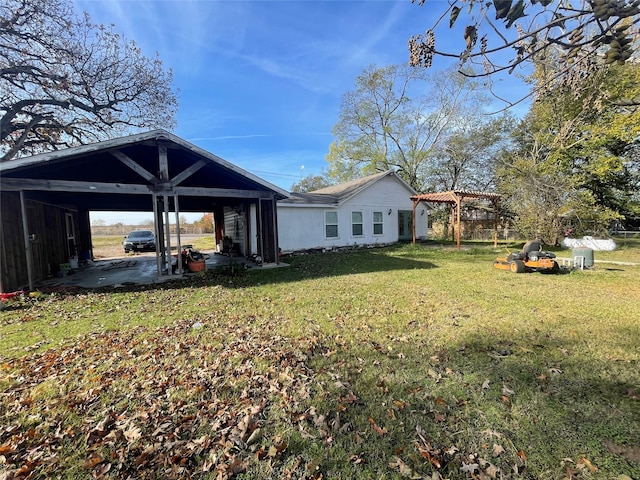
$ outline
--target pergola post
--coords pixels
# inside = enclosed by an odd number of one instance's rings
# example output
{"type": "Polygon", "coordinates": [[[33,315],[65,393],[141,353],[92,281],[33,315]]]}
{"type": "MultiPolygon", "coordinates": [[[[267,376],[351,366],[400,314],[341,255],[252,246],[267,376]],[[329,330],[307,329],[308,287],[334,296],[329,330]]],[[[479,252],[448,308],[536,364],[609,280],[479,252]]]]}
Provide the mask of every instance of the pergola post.
{"type": "Polygon", "coordinates": [[[457,248],[459,252],[461,245],[461,202],[460,197],[456,195],[456,222],[457,244],[457,248]]]}
{"type": "Polygon", "coordinates": [[[412,213],[412,244],[416,244],[417,239],[416,234],[416,212],[417,206],[419,203],[419,201],[413,200],[412,213]]]}
{"type": "Polygon", "coordinates": [[[456,217],[455,206],[452,202],[450,214],[451,232],[451,240],[455,242],[456,226],[456,217]]]}

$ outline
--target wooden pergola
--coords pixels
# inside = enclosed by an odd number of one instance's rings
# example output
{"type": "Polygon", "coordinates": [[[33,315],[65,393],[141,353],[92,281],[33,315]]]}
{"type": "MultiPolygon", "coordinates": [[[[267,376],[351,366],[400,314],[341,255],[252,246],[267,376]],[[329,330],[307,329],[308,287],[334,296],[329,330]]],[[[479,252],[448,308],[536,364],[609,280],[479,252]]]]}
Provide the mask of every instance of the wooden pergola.
{"type": "Polygon", "coordinates": [[[452,237],[457,241],[457,247],[460,251],[461,213],[461,205],[464,200],[471,200],[486,199],[491,201],[495,212],[494,227],[497,233],[498,218],[497,214],[498,210],[498,206],[501,195],[496,193],[458,190],[452,190],[443,192],[421,194],[410,197],[413,203],[413,243],[416,244],[416,233],[415,229],[416,219],[416,211],[417,207],[421,202],[430,203],[445,203],[451,205],[451,219],[453,227],[452,237]]]}

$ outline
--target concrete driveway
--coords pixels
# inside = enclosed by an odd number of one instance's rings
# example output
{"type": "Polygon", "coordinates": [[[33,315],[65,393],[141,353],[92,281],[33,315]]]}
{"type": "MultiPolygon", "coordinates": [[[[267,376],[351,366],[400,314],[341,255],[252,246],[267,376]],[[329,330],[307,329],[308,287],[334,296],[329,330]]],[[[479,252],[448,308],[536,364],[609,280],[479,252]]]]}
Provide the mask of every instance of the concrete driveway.
{"type": "MultiPolygon", "coordinates": [[[[36,288],[70,287],[95,288],[110,286],[118,286],[138,284],[152,284],[174,279],[182,278],[178,275],[164,275],[158,276],[155,253],[143,253],[132,255],[102,259],[83,265],[63,276],[51,278],[37,284],[36,288]]],[[[210,252],[202,252],[210,257],[204,261],[207,270],[232,263],[244,263],[254,267],[254,263],[239,257],[230,257],[210,252]]],[[[195,273],[185,272],[182,277],[197,275],[195,273]]]]}

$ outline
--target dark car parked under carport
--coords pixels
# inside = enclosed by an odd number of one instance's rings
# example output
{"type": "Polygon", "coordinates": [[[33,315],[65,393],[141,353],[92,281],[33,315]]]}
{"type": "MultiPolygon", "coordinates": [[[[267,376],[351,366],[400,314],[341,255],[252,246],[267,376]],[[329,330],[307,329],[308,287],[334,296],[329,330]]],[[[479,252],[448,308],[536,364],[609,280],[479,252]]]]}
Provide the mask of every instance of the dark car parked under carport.
{"type": "Polygon", "coordinates": [[[123,242],[123,246],[125,253],[129,253],[131,251],[156,251],[156,241],[154,233],[149,230],[134,230],[126,236],[123,242]]]}

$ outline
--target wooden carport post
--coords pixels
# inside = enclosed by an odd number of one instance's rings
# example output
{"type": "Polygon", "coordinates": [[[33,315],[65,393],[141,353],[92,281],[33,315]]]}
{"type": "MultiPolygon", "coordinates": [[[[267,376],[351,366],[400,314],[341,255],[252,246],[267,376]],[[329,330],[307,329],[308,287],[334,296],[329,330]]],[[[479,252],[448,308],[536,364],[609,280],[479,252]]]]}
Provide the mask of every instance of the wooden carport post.
{"type": "MultiPolygon", "coordinates": [[[[174,195],[175,222],[176,222],[177,254],[177,264],[178,274],[182,276],[184,266],[182,263],[182,250],[180,226],[179,211],[179,204],[178,195],[174,195]]],[[[169,275],[173,273],[171,266],[171,256],[170,259],[170,268],[169,275]]]]}
{"type": "MultiPolygon", "coordinates": [[[[160,212],[156,208],[154,221],[156,224],[156,230],[158,235],[158,239],[164,247],[161,252],[158,252],[158,245],[156,245],[158,276],[161,276],[164,268],[166,266],[168,275],[172,275],[171,256],[171,244],[169,214],[169,196],[167,190],[167,185],[169,181],[169,171],[167,149],[166,145],[158,144],[158,178],[161,183],[161,192],[156,193],[156,199],[160,197],[162,207],[160,212]]],[[[154,202],[155,207],[158,202],[154,202]]]]}
{"type": "Polygon", "coordinates": [[[162,223],[157,220],[160,218],[158,208],[158,196],[154,193],[152,196],[153,207],[154,223],[154,227],[156,238],[156,256],[157,276],[160,277],[162,270],[161,257],[158,250],[160,245],[159,246],[158,240],[162,238],[162,232],[160,232],[160,223],[162,223]]]}

